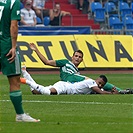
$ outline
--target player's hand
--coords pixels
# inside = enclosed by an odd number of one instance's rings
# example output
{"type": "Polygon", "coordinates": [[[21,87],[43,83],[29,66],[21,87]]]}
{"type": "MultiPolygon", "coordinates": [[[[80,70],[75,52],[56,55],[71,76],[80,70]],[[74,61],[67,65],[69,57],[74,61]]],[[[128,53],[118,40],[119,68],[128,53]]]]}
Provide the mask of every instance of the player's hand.
{"type": "Polygon", "coordinates": [[[10,50],[6,56],[8,57],[9,56],[8,60],[11,64],[15,59],[16,55],[16,48],[14,48],[10,49],[10,50]]]}
{"type": "Polygon", "coordinates": [[[37,49],[36,45],[33,43],[31,43],[29,44],[31,49],[34,51],[38,50],[37,49]]]}
{"type": "Polygon", "coordinates": [[[119,94],[118,89],[117,91],[115,85],[112,89],[112,94],[119,94]]]}

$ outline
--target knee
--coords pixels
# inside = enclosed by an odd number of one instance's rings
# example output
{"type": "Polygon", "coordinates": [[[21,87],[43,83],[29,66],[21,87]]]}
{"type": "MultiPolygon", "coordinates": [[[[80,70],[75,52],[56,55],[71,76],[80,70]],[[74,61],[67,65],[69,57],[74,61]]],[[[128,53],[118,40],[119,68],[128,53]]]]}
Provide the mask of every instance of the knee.
{"type": "Polygon", "coordinates": [[[10,91],[13,91],[21,89],[20,88],[20,76],[14,76],[12,77],[8,77],[9,82],[10,86],[10,91]]]}

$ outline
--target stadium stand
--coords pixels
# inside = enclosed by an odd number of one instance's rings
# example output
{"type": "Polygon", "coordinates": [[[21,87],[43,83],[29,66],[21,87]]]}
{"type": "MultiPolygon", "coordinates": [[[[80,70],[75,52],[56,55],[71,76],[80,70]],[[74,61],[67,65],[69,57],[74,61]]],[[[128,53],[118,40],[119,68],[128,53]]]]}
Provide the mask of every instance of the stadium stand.
{"type": "Polygon", "coordinates": [[[71,16],[66,16],[62,18],[62,22],[61,25],[64,26],[91,26],[92,29],[100,29],[100,24],[95,24],[94,20],[92,18],[88,18],[88,14],[84,14],[79,10],[77,9],[75,4],[70,4],[68,0],[54,0],[54,1],[53,3],[53,0],[48,0],[47,2],[46,0],[45,7],[45,8],[49,9],[53,8],[54,2],[55,4],[56,2],[60,3],[61,9],[63,9],[65,11],[69,11],[71,14],[71,16]]]}
{"type": "MultiPolygon", "coordinates": [[[[94,16],[94,8],[97,8],[97,5],[96,5],[91,9],[93,13],[89,14],[85,14],[77,8],[77,0],[46,0],[45,7],[47,9],[53,9],[54,5],[56,2],[60,3],[61,7],[62,10],[71,12],[71,14],[70,16],[66,16],[62,18],[62,23],[59,25],[62,26],[84,26],[90,26],[91,28],[92,34],[114,34],[114,30],[118,31],[118,34],[127,34],[133,35],[133,26],[132,22],[130,18],[128,18],[129,14],[131,15],[129,16],[133,16],[133,1],[129,3],[129,1],[123,0],[106,0],[103,4],[103,0],[99,0],[100,8],[105,8],[105,14],[103,13],[98,12],[98,16],[95,14],[94,16]],[[119,19],[119,23],[117,20],[117,23],[110,26],[110,22],[109,22],[111,18],[115,18],[118,17],[119,19]],[[101,21],[102,22],[103,22],[106,21],[102,25],[105,25],[104,31],[101,27],[101,21]],[[100,20],[98,20],[100,16],[101,17],[103,18],[100,20]],[[129,22],[130,19],[130,24],[129,22]]],[[[41,23],[40,20],[37,19],[39,25],[41,23]]],[[[43,20],[42,24],[45,25],[43,20]]],[[[21,7],[22,9],[22,4],[21,7]]]]}

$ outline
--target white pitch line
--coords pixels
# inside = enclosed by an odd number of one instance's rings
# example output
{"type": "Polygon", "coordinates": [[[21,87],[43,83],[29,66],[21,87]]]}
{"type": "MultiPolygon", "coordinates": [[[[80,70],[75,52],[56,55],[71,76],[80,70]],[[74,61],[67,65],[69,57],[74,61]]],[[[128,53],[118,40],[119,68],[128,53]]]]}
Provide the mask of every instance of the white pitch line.
{"type": "MultiPolygon", "coordinates": [[[[47,125],[56,125],[54,124],[58,125],[56,124],[67,125],[80,125],[78,124],[83,125],[104,125],[102,124],[109,125],[129,125],[129,129],[132,124],[132,122],[101,122],[103,123],[99,122],[85,122],[87,123],[83,122],[57,122],[59,123],[55,122],[48,122],[44,120],[45,121],[41,121],[41,123],[44,122],[46,126],[47,125]]],[[[0,124],[4,124],[2,123],[7,124],[12,124],[17,122],[15,121],[13,122],[0,122],[0,124]]]]}
{"type": "MultiPolygon", "coordinates": [[[[132,106],[133,104],[131,103],[112,103],[98,102],[78,102],[70,101],[72,102],[66,101],[47,101],[33,100],[23,100],[23,102],[36,103],[53,103],[66,104],[89,104],[102,105],[125,105],[132,106]]],[[[10,102],[10,100],[0,100],[0,102],[10,102]]]]}

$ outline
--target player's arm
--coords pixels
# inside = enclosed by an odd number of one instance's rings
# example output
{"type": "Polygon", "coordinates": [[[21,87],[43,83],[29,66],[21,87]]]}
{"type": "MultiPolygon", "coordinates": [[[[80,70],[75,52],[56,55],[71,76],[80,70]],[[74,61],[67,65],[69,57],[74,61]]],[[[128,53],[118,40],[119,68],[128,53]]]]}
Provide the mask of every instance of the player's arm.
{"type": "Polygon", "coordinates": [[[116,90],[112,90],[111,92],[105,91],[103,89],[103,91],[97,86],[93,87],[92,86],[93,91],[94,91],[100,94],[117,94],[120,93],[116,90]]]}
{"type": "Polygon", "coordinates": [[[14,61],[15,60],[16,52],[17,36],[18,36],[18,21],[16,20],[12,20],[11,23],[10,30],[12,42],[12,47],[6,56],[11,56],[7,59],[11,62],[10,63],[14,61]]]}
{"type": "Polygon", "coordinates": [[[36,53],[40,59],[45,65],[56,66],[56,61],[54,60],[49,60],[44,57],[38,49],[34,43],[31,43],[29,44],[31,49],[36,52],[36,53]]]}

